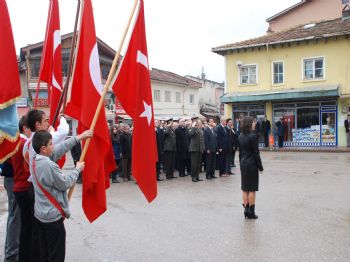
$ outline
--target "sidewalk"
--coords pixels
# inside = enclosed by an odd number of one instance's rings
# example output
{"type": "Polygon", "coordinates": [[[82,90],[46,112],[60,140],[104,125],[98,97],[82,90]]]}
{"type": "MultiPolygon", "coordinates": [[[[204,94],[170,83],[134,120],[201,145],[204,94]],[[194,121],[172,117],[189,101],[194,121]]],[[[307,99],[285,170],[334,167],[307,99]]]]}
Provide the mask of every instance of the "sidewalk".
{"type": "Polygon", "coordinates": [[[260,151],[264,151],[269,152],[269,151],[274,152],[280,151],[285,152],[325,152],[344,153],[350,153],[350,147],[342,147],[338,146],[340,147],[285,147],[281,148],[275,147],[269,147],[265,148],[265,147],[260,148],[259,147],[260,151]]]}

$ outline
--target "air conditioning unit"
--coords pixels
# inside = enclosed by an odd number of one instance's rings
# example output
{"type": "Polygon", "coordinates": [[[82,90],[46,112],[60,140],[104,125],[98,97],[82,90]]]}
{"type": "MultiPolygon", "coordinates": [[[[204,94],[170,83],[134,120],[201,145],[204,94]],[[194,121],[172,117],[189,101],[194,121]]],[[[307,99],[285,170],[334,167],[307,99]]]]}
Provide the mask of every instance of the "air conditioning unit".
{"type": "Polygon", "coordinates": [[[110,104],[109,106],[109,110],[112,112],[115,112],[115,108],[116,109],[114,104],[110,104]]]}

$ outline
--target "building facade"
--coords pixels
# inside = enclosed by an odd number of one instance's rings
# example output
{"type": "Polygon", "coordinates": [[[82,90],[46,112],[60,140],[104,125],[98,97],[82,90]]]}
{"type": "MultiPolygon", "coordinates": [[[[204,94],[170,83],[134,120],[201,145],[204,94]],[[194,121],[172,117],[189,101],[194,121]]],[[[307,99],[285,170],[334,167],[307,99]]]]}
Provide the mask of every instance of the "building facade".
{"type": "Polygon", "coordinates": [[[208,118],[213,118],[217,120],[223,113],[223,105],[220,100],[221,97],[224,93],[224,83],[220,83],[207,79],[203,71],[201,77],[196,77],[188,75],[184,76],[187,78],[198,82],[203,86],[199,90],[199,98],[200,114],[208,118]]]}
{"type": "MultiPolygon", "coordinates": [[[[23,107],[24,103],[28,106],[33,106],[35,102],[40,69],[40,65],[43,47],[43,42],[25,46],[20,49],[19,66],[21,85],[22,92],[21,105],[18,105],[26,110],[19,110],[19,114],[25,114],[28,109],[23,107]]],[[[114,50],[97,37],[97,44],[99,52],[100,65],[102,81],[103,85],[106,81],[116,53],[114,50]]],[[[69,58],[72,39],[73,34],[72,33],[61,36],[62,54],[62,67],[63,85],[65,84],[67,76],[69,63],[69,58]]],[[[39,89],[38,100],[37,107],[49,114],[49,105],[47,84],[41,81],[39,89]]],[[[108,109],[110,104],[113,103],[113,94],[111,90],[106,94],[105,105],[106,115],[109,120],[114,120],[114,114],[108,109]]]]}
{"type": "Polygon", "coordinates": [[[202,87],[200,83],[168,71],[153,68],[150,72],[153,98],[154,111],[155,117],[161,119],[172,118],[178,119],[184,117],[198,116],[200,112],[199,101],[199,91],[202,87]]]}
{"type": "Polygon", "coordinates": [[[329,20],[342,17],[343,4],[344,0],[301,0],[301,1],[274,15],[270,17],[265,21],[269,23],[268,32],[276,32],[280,31],[303,24],[325,20],[329,20]]]}
{"type": "Polygon", "coordinates": [[[271,122],[273,134],[276,121],[282,120],[285,126],[284,134],[285,146],[346,146],[344,121],[350,109],[350,62],[348,58],[350,54],[350,20],[339,19],[332,20],[298,26],[281,32],[272,33],[261,37],[213,48],[212,51],[225,57],[226,63],[226,71],[227,93],[220,99],[225,105],[225,112],[227,116],[231,116],[236,119],[247,115],[256,117],[260,122],[265,114],[271,122]]]}

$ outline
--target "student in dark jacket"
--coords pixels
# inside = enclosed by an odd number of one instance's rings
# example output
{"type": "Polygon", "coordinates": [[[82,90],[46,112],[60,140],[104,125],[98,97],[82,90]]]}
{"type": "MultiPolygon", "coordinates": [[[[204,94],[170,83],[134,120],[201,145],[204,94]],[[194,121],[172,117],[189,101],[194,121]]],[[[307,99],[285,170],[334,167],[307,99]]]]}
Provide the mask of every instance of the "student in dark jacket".
{"type": "Polygon", "coordinates": [[[222,117],[219,124],[216,129],[217,138],[218,152],[218,161],[219,173],[220,177],[224,177],[229,175],[226,172],[226,155],[228,151],[229,147],[229,140],[228,133],[226,127],[226,118],[222,117]]]}
{"type": "Polygon", "coordinates": [[[176,155],[177,165],[179,172],[179,176],[181,177],[185,177],[185,168],[188,167],[189,153],[189,139],[188,131],[185,125],[185,119],[180,119],[178,128],[175,129],[176,141],[176,155]]]}
{"type": "Polygon", "coordinates": [[[252,117],[245,117],[242,121],[242,132],[239,137],[239,154],[241,174],[241,186],[243,201],[243,205],[245,209],[244,214],[245,218],[253,219],[257,219],[258,217],[255,213],[255,205],[256,193],[259,189],[259,171],[262,172],[263,168],[260,156],[257,139],[254,131],[255,127],[255,123],[252,117]]]}
{"type": "Polygon", "coordinates": [[[205,152],[206,158],[206,179],[210,179],[217,178],[215,175],[216,158],[217,150],[217,143],[216,134],[214,128],[215,124],[213,119],[209,119],[207,128],[205,128],[204,133],[205,152]]]}

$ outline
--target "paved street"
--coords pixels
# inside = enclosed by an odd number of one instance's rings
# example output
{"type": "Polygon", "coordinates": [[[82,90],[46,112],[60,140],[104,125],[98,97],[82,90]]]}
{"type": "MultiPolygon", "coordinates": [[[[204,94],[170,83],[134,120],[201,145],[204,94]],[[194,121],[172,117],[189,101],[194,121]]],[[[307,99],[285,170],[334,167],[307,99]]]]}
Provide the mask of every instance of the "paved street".
{"type": "MultiPolygon", "coordinates": [[[[78,186],[71,204],[72,218],[65,222],[67,234],[67,250],[66,261],[138,261],[260,261],[350,261],[350,153],[261,152],[265,170],[260,179],[260,190],[257,195],[256,211],[259,216],[258,221],[244,220],[241,199],[239,168],[232,168],[238,175],[193,184],[188,177],[159,183],[157,199],[149,206],[138,188],[133,182],[113,184],[108,191],[108,211],[92,225],[87,222],[81,210],[81,187],[78,186]]],[[[3,260],[6,213],[6,194],[0,185],[0,261],[3,260]]]]}

